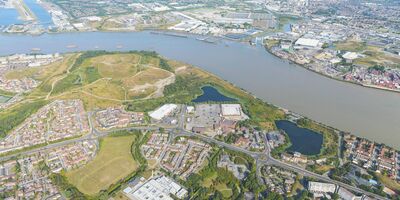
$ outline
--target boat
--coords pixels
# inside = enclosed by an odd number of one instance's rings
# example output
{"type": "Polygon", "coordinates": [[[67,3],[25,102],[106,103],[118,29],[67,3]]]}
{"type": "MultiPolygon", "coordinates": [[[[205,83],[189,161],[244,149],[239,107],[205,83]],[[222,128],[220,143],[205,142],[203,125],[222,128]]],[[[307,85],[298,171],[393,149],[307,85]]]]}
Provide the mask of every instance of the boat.
{"type": "Polygon", "coordinates": [[[70,48],[76,48],[77,46],[78,45],[70,44],[72,45],[68,45],[65,47],[70,48]]]}

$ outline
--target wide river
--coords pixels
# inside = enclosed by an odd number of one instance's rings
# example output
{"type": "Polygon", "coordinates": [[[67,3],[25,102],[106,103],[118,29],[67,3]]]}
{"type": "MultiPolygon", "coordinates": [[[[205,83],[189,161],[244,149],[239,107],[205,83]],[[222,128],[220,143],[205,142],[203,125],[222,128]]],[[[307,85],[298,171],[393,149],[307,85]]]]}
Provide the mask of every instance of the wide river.
{"type": "Polygon", "coordinates": [[[238,86],[247,90],[266,101],[285,108],[326,124],[378,142],[383,142],[400,150],[400,94],[367,88],[330,79],[314,73],[296,65],[292,65],[268,53],[262,48],[229,41],[219,41],[216,45],[199,41],[193,37],[185,38],[152,34],[150,32],[126,33],[92,32],[89,33],[76,33],[46,34],[38,36],[20,35],[0,35],[0,54],[5,55],[17,53],[30,53],[33,48],[40,48],[43,53],[65,52],[100,49],[109,50],[148,50],[155,51],[168,58],[181,61],[198,66],[221,77],[238,86]],[[76,45],[75,49],[70,47],[76,45]]]}

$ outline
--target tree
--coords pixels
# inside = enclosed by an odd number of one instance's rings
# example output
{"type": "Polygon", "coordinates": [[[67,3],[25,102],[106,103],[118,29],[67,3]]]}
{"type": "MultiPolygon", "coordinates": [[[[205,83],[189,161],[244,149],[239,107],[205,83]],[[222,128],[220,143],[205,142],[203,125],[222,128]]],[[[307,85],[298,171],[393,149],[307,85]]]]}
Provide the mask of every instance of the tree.
{"type": "Polygon", "coordinates": [[[269,192],[266,197],[265,200],[284,200],[284,197],[281,195],[275,192],[269,192]]]}
{"type": "Polygon", "coordinates": [[[340,198],[338,194],[337,193],[333,193],[335,194],[332,194],[331,198],[332,196],[332,199],[337,200],[340,198]]]}
{"type": "Polygon", "coordinates": [[[211,197],[210,195],[210,199],[215,200],[223,200],[224,199],[223,194],[219,191],[215,191],[215,192],[211,197]]]}

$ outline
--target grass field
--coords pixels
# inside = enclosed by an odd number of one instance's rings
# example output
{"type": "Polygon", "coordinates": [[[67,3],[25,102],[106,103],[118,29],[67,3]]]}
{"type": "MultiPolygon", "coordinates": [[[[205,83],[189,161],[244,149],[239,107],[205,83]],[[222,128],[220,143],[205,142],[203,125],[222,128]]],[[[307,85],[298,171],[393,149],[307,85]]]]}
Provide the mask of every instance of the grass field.
{"type": "Polygon", "coordinates": [[[119,100],[125,100],[125,89],[117,82],[110,79],[102,79],[97,81],[93,84],[86,86],[83,90],[92,94],[99,97],[112,99],[119,100]]]}
{"type": "Polygon", "coordinates": [[[400,191],[400,184],[388,177],[384,175],[377,173],[376,172],[376,176],[377,176],[379,181],[389,188],[397,192],[398,194],[400,191]]]}
{"type": "Polygon", "coordinates": [[[205,178],[202,184],[203,187],[207,187],[207,188],[211,187],[211,184],[212,186],[214,180],[217,178],[218,174],[215,172],[212,173],[212,174],[205,178]]]}
{"type": "MultiPolygon", "coordinates": [[[[50,97],[51,99],[58,98],[66,99],[77,98],[82,99],[87,110],[91,110],[97,108],[119,105],[127,101],[133,101],[145,98],[160,97],[164,87],[174,81],[174,74],[168,71],[159,68],[160,58],[148,54],[120,53],[103,54],[81,60],[75,64],[73,62],[68,62],[69,65],[74,64],[73,70],[63,70],[64,74],[55,76],[50,81],[45,81],[42,85],[41,90],[46,92],[52,91],[50,97]]],[[[42,92],[37,94],[45,95],[45,92],[42,92]]],[[[171,64],[177,64],[177,61],[171,64]]],[[[77,54],[74,58],[78,57],[77,54]]]]}
{"type": "Polygon", "coordinates": [[[106,55],[95,57],[90,59],[88,65],[94,66],[98,68],[99,72],[102,77],[107,77],[115,79],[121,79],[127,77],[129,77],[135,75],[138,71],[137,65],[140,60],[140,56],[135,54],[116,54],[112,55],[106,55]]]}
{"type": "Polygon", "coordinates": [[[57,99],[78,99],[82,100],[85,108],[87,111],[98,109],[104,109],[110,107],[121,106],[122,103],[120,101],[108,100],[103,98],[99,98],[89,93],[79,90],[81,91],[75,91],[58,96],[57,95],[57,99]]]}
{"type": "Polygon", "coordinates": [[[389,53],[378,47],[371,46],[367,46],[365,50],[361,53],[366,56],[355,60],[355,64],[358,64],[363,66],[370,67],[376,65],[380,65],[392,67],[399,67],[400,60],[400,56],[389,53]]]}
{"type": "Polygon", "coordinates": [[[5,78],[10,79],[20,79],[24,77],[31,77],[39,71],[41,69],[38,67],[34,67],[25,69],[21,70],[18,70],[10,71],[5,74],[5,78]]]}
{"type": "Polygon", "coordinates": [[[335,49],[345,51],[357,52],[363,55],[364,55],[364,57],[356,59],[354,63],[361,66],[370,67],[376,65],[382,65],[392,67],[399,67],[400,59],[400,57],[391,53],[387,52],[385,52],[382,48],[375,46],[368,45],[364,42],[357,41],[353,40],[349,40],[341,42],[335,44],[335,49]]]}
{"type": "Polygon", "coordinates": [[[231,190],[228,186],[227,188],[227,185],[222,183],[215,186],[217,187],[214,188],[217,188],[215,189],[221,192],[224,198],[228,198],[232,196],[232,188],[231,190]]]}
{"type": "Polygon", "coordinates": [[[112,184],[127,176],[138,168],[138,163],[133,158],[131,152],[131,145],[136,138],[133,136],[122,136],[118,137],[107,137],[102,140],[100,146],[100,150],[94,160],[83,167],[65,173],[69,182],[77,187],[82,192],[88,195],[94,195],[103,190],[108,188],[112,184]]]}
{"type": "Polygon", "coordinates": [[[29,102],[25,103],[17,105],[17,106],[9,108],[5,110],[0,111],[0,138],[5,137],[8,132],[12,130],[20,124],[26,119],[30,116],[36,112],[48,102],[41,100],[37,100],[39,101],[29,102]]]}
{"type": "Polygon", "coordinates": [[[108,200],[131,200],[121,191],[116,194],[111,198],[108,200]]]}
{"type": "Polygon", "coordinates": [[[362,42],[353,40],[348,40],[343,42],[337,43],[336,42],[335,47],[337,50],[350,51],[362,51],[366,49],[366,44],[362,42]]]}
{"type": "Polygon", "coordinates": [[[167,71],[157,68],[148,68],[131,77],[125,78],[124,81],[124,85],[129,88],[132,88],[136,86],[136,85],[153,84],[158,81],[158,80],[167,78],[167,77],[171,76],[171,73],[167,71]]]}

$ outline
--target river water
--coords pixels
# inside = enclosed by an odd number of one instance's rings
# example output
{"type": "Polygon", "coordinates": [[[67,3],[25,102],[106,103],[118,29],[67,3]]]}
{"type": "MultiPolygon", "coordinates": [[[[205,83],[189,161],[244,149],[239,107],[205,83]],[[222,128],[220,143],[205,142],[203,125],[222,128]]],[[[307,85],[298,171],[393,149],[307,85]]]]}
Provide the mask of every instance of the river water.
{"type": "Polygon", "coordinates": [[[22,21],[18,19],[18,15],[19,17],[17,10],[8,8],[0,8],[0,26],[6,26],[14,24],[18,24],[22,22],[22,21]]]}
{"type": "Polygon", "coordinates": [[[349,131],[358,136],[365,137],[371,140],[385,143],[400,150],[400,94],[363,87],[330,79],[314,73],[296,65],[292,65],[268,53],[264,49],[230,41],[219,41],[216,45],[199,41],[193,37],[185,38],[163,35],[156,35],[149,32],[129,33],[94,32],[87,33],[76,33],[46,34],[38,36],[20,35],[0,35],[0,55],[6,55],[16,53],[29,53],[32,48],[40,48],[43,53],[68,52],[83,50],[93,50],[97,49],[126,51],[131,50],[153,50],[168,58],[178,60],[198,66],[221,77],[238,86],[247,90],[266,101],[345,131],[349,131]],[[75,48],[67,48],[75,45],[75,48]]]}

